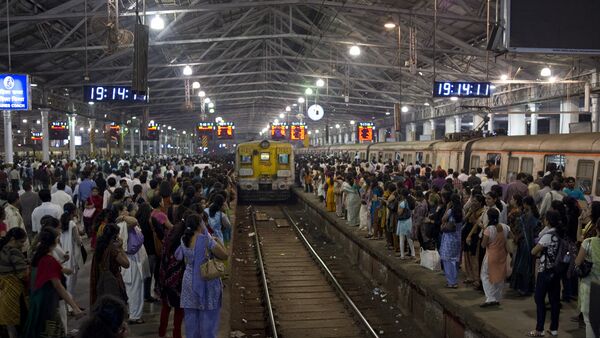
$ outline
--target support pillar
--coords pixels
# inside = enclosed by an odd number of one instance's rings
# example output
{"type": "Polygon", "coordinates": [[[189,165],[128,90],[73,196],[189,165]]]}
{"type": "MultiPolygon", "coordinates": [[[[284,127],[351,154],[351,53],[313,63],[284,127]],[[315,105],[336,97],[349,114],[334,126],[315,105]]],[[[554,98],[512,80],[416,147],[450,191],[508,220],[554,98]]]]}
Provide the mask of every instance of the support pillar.
{"type": "Polygon", "coordinates": [[[428,120],[424,122],[423,123],[423,140],[433,140],[433,133],[434,127],[433,129],[432,124],[433,120],[428,120]]]}
{"type": "Polygon", "coordinates": [[[538,124],[539,114],[535,113],[532,113],[530,116],[530,134],[533,135],[537,135],[538,133],[538,124]]]}
{"type": "Polygon", "coordinates": [[[90,153],[90,157],[95,157],[95,140],[96,136],[95,129],[95,119],[90,119],[89,122],[89,137],[90,153]]]}
{"type": "Polygon", "coordinates": [[[381,142],[386,142],[386,129],[384,128],[379,128],[378,131],[378,141],[381,142]]]}
{"type": "Polygon", "coordinates": [[[405,134],[407,135],[406,138],[407,141],[415,141],[416,139],[416,124],[414,123],[409,123],[406,128],[407,133],[405,134]]]}
{"type": "Polygon", "coordinates": [[[597,94],[591,94],[590,97],[590,109],[592,125],[592,132],[596,132],[600,131],[600,118],[599,95],[597,94]]]}
{"type": "Polygon", "coordinates": [[[489,113],[488,116],[489,119],[488,124],[488,131],[493,132],[494,130],[494,115],[493,113],[489,113]]]}
{"type": "Polygon", "coordinates": [[[162,155],[163,154],[163,150],[162,147],[164,143],[164,139],[163,130],[161,129],[159,133],[159,136],[157,142],[157,153],[158,155],[162,155]]]}
{"type": "Polygon", "coordinates": [[[524,113],[524,107],[521,105],[517,106],[513,106],[508,108],[508,128],[507,132],[509,136],[527,135],[526,124],[526,116],[524,113]]]}
{"type": "Polygon", "coordinates": [[[549,134],[558,134],[559,132],[559,119],[554,118],[550,118],[549,121],[549,134]]]}
{"type": "Polygon", "coordinates": [[[76,156],[75,138],[76,120],[76,115],[71,113],[68,117],[69,131],[69,159],[71,160],[75,160],[76,156]]]}
{"type": "Polygon", "coordinates": [[[351,141],[352,143],[356,143],[356,131],[353,131],[351,134],[351,141]]]}
{"type": "Polygon", "coordinates": [[[43,109],[40,109],[41,114],[42,134],[42,160],[45,162],[49,162],[49,157],[50,153],[49,146],[49,132],[48,117],[49,109],[45,108],[41,108],[43,109]]]}
{"type": "Polygon", "coordinates": [[[461,132],[462,126],[462,116],[455,116],[455,132],[461,132]]]}
{"type": "MultiPolygon", "coordinates": [[[[12,118],[11,111],[6,110],[3,112],[4,120],[4,137],[5,163],[13,163],[13,148],[12,125],[12,118]]],[[[48,138],[44,134],[44,139],[48,138]]]]}
{"type": "Polygon", "coordinates": [[[454,117],[447,117],[445,120],[445,134],[447,134],[454,133],[456,130],[456,121],[454,117]]]}
{"type": "Polygon", "coordinates": [[[576,99],[565,99],[561,101],[560,108],[560,112],[569,112],[567,113],[560,113],[559,133],[566,134],[570,132],[569,127],[570,123],[575,123],[579,121],[579,114],[574,112],[580,111],[576,99]]]}
{"type": "Polygon", "coordinates": [[[130,137],[130,156],[135,156],[135,139],[134,137],[135,131],[130,125],[129,129],[130,137]]]}

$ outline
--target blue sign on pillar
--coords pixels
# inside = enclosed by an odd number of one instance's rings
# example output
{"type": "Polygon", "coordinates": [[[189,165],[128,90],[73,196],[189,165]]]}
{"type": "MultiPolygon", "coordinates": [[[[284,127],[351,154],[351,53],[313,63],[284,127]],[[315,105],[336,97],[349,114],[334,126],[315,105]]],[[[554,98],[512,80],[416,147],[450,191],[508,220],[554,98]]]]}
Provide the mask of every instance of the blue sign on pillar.
{"type": "Polygon", "coordinates": [[[24,74],[0,74],[0,110],[30,110],[31,106],[30,98],[31,99],[29,76],[24,74]]]}

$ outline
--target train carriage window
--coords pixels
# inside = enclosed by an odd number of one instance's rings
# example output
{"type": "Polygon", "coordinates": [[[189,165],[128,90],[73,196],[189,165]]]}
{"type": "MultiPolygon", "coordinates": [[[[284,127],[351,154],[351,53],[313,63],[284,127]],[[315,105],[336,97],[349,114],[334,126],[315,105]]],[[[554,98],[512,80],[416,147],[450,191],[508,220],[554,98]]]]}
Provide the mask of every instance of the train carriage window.
{"type": "Polygon", "coordinates": [[[289,164],[289,154],[279,154],[278,159],[279,164],[285,164],[285,165],[289,164]]]}
{"type": "Polygon", "coordinates": [[[565,155],[561,154],[554,154],[552,155],[546,155],[544,165],[545,171],[549,171],[553,172],[556,171],[560,171],[564,172],[566,162],[566,158],[565,155]]]}
{"type": "Polygon", "coordinates": [[[419,161],[417,162],[421,163],[423,162],[423,152],[416,152],[415,161],[419,161]]]}
{"type": "Polygon", "coordinates": [[[426,154],[425,158],[425,162],[420,162],[423,163],[428,163],[426,164],[430,163],[430,154],[426,154]]]}
{"type": "Polygon", "coordinates": [[[517,157],[510,157],[508,163],[507,182],[511,182],[516,176],[518,172],[519,168],[519,158],[517,157]]]}
{"type": "Polygon", "coordinates": [[[584,193],[589,193],[592,189],[594,170],[595,162],[591,160],[579,160],[577,163],[576,186],[581,188],[584,193]]]}
{"type": "Polygon", "coordinates": [[[402,157],[400,152],[395,152],[395,159],[396,161],[400,161],[402,157]]]}
{"type": "Polygon", "coordinates": [[[499,153],[488,153],[487,156],[487,161],[486,165],[488,163],[492,164],[496,166],[500,166],[501,162],[501,154],[499,153]]]}
{"type": "Polygon", "coordinates": [[[475,169],[479,167],[480,167],[480,157],[478,156],[473,155],[471,158],[470,165],[471,169],[475,169]]]}
{"type": "Polygon", "coordinates": [[[266,152],[261,152],[260,155],[260,160],[263,161],[269,161],[270,159],[270,153],[266,152]]]}
{"type": "Polygon", "coordinates": [[[243,164],[251,164],[252,162],[252,156],[250,155],[241,155],[240,158],[241,156],[240,162],[243,164]]]}
{"type": "Polygon", "coordinates": [[[531,174],[529,175],[533,174],[533,163],[534,163],[532,158],[522,158],[521,163],[521,170],[520,170],[522,173],[531,174]]]}

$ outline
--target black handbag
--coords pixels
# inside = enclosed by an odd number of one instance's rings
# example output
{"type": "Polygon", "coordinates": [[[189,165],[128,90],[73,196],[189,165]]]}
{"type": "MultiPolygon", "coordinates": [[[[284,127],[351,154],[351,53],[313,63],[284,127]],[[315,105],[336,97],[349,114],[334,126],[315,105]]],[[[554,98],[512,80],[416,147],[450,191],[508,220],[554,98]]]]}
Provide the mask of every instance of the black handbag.
{"type": "Polygon", "coordinates": [[[593,265],[593,263],[589,261],[585,260],[584,261],[581,265],[577,266],[575,266],[575,271],[578,277],[580,278],[584,278],[588,276],[591,272],[593,265]]]}

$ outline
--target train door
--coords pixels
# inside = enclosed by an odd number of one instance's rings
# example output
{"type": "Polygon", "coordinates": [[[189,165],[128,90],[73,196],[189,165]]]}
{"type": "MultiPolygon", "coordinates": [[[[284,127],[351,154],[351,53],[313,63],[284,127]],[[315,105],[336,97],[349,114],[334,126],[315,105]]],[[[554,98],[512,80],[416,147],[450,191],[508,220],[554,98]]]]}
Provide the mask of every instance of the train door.
{"type": "Polygon", "coordinates": [[[595,161],[586,159],[582,159],[577,161],[576,176],[576,186],[581,188],[582,191],[587,194],[592,192],[593,179],[594,173],[595,161]]]}
{"type": "Polygon", "coordinates": [[[544,159],[544,171],[557,171],[557,170],[561,171],[568,176],[568,175],[569,174],[565,173],[566,162],[566,158],[564,154],[552,154],[550,155],[546,155],[544,159]]]}
{"type": "Polygon", "coordinates": [[[487,153],[486,167],[489,167],[492,172],[494,178],[495,178],[500,181],[501,169],[501,154],[499,153],[487,153]]]}
{"type": "Polygon", "coordinates": [[[457,152],[456,155],[455,161],[454,163],[455,167],[453,169],[456,171],[460,171],[461,167],[461,163],[463,163],[463,161],[461,161],[462,153],[463,152],[457,152]]]}
{"type": "Polygon", "coordinates": [[[415,155],[415,164],[416,162],[423,163],[423,152],[416,152],[415,155]]]}

